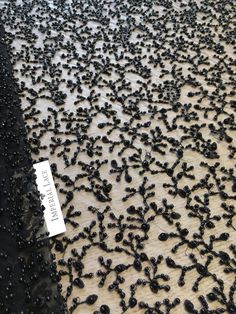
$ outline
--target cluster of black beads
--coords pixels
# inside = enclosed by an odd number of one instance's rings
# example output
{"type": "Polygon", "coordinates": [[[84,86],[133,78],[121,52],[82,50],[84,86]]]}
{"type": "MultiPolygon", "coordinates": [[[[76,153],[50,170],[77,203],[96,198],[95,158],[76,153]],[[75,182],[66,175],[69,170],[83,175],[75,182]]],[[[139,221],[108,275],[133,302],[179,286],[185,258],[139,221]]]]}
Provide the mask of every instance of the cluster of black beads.
{"type": "Polygon", "coordinates": [[[58,276],[56,268],[55,257],[51,254],[49,241],[45,238],[47,234],[44,228],[43,209],[40,203],[40,196],[36,187],[34,170],[27,138],[27,134],[22,116],[22,112],[16,90],[16,86],[12,74],[12,69],[6,47],[3,25],[0,25],[0,236],[1,240],[0,247],[0,313],[7,313],[65,313],[66,308],[60,295],[61,287],[58,283],[58,276]]]}
{"type": "Polygon", "coordinates": [[[49,159],[60,199],[68,233],[51,240],[57,259],[58,276],[61,281],[63,294],[70,313],[129,313],[133,311],[148,314],[187,313],[201,314],[236,313],[235,293],[236,251],[234,244],[235,225],[236,175],[234,160],[236,151],[235,133],[236,129],[235,113],[236,109],[235,15],[236,3],[230,0],[211,1],[201,0],[115,0],[74,0],[68,1],[24,0],[20,3],[15,0],[1,2],[0,9],[7,33],[6,37],[21,100],[32,155],[35,161],[49,159]]]}

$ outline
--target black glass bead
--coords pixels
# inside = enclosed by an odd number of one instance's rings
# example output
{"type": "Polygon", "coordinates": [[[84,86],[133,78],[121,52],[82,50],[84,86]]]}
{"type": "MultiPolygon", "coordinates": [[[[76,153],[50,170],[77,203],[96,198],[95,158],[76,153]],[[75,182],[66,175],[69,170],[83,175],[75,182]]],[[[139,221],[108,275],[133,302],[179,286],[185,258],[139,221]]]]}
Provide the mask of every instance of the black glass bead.
{"type": "Polygon", "coordinates": [[[206,267],[202,266],[204,265],[198,264],[197,263],[196,268],[198,273],[203,276],[207,274],[207,270],[206,267]]]}
{"type": "Polygon", "coordinates": [[[110,309],[108,305],[102,304],[104,305],[101,305],[100,309],[100,313],[103,314],[109,314],[110,313],[110,309]]]}
{"type": "Polygon", "coordinates": [[[116,234],[115,237],[115,241],[118,242],[122,241],[123,239],[123,234],[124,233],[120,232],[116,234]]]}
{"type": "Polygon", "coordinates": [[[148,232],[150,228],[150,225],[146,223],[144,223],[141,225],[141,229],[145,232],[148,232]]]}
{"type": "Polygon", "coordinates": [[[236,313],[236,306],[232,303],[228,303],[227,306],[228,313],[236,313]]]}
{"type": "Polygon", "coordinates": [[[169,236],[169,234],[165,233],[161,233],[158,238],[160,241],[164,241],[168,240],[169,236]]]}
{"type": "Polygon", "coordinates": [[[92,305],[97,301],[98,296],[94,294],[92,295],[90,295],[87,297],[85,302],[87,303],[85,304],[92,305]]]}
{"type": "Polygon", "coordinates": [[[80,278],[76,278],[74,281],[74,284],[80,288],[82,288],[80,289],[84,288],[84,283],[80,278]]]}
{"type": "Polygon", "coordinates": [[[151,281],[150,286],[150,287],[152,291],[152,292],[157,293],[159,289],[158,283],[155,281],[151,281]]]}
{"type": "Polygon", "coordinates": [[[133,264],[135,269],[140,272],[142,269],[142,262],[141,264],[140,260],[136,259],[134,262],[134,264],[133,264]]]}
{"type": "Polygon", "coordinates": [[[189,313],[195,313],[195,309],[193,303],[191,301],[187,300],[185,300],[184,303],[185,310],[189,313]]]}
{"type": "Polygon", "coordinates": [[[133,297],[132,296],[129,300],[129,306],[132,308],[136,306],[137,304],[137,300],[133,297]]]}
{"type": "Polygon", "coordinates": [[[214,301],[218,298],[217,297],[214,293],[209,293],[207,296],[207,297],[209,300],[210,301],[214,301]]]}

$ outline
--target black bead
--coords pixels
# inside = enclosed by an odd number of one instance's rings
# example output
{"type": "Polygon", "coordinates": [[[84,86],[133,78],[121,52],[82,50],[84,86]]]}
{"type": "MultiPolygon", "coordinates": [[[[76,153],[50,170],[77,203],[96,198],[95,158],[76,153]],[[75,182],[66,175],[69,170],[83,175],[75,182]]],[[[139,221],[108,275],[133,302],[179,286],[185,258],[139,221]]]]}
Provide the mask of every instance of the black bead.
{"type": "Polygon", "coordinates": [[[185,310],[189,313],[196,313],[194,306],[192,302],[188,300],[185,300],[184,303],[185,310]]]}
{"type": "Polygon", "coordinates": [[[110,313],[110,309],[109,306],[104,304],[105,305],[101,305],[100,309],[100,313],[103,314],[109,314],[110,313]]]}
{"type": "Polygon", "coordinates": [[[97,301],[98,296],[94,294],[92,295],[90,295],[87,297],[85,302],[87,303],[85,304],[92,305],[97,301]]]}
{"type": "Polygon", "coordinates": [[[168,240],[169,236],[169,234],[165,233],[161,233],[158,238],[160,241],[164,241],[168,240]]]}

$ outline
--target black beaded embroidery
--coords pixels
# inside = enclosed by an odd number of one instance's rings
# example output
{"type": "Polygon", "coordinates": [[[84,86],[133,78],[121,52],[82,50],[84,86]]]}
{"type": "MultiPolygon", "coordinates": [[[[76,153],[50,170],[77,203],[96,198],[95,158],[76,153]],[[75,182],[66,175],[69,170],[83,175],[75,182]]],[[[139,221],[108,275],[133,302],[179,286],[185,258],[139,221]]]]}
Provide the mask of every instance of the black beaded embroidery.
{"type": "Polygon", "coordinates": [[[234,0],[115,0],[74,0],[68,1],[24,0],[20,2],[14,1],[1,1],[1,14],[7,33],[6,37],[22,104],[24,119],[33,158],[37,161],[49,158],[68,230],[66,234],[52,239],[51,243],[56,256],[58,274],[69,313],[129,313],[136,312],[148,314],[187,313],[236,313],[235,292],[236,286],[235,211],[236,189],[235,158],[236,62],[235,20],[236,4],[234,0]]]}
{"type": "Polygon", "coordinates": [[[39,194],[36,188],[35,177],[33,169],[33,162],[30,155],[30,150],[27,141],[27,136],[24,123],[22,117],[22,113],[16,91],[16,86],[13,79],[12,71],[6,49],[4,33],[2,25],[0,25],[0,142],[0,170],[1,174],[0,179],[0,214],[1,218],[0,227],[0,235],[1,239],[0,250],[0,313],[40,313],[44,314],[49,313],[65,313],[65,308],[60,292],[61,288],[58,284],[58,275],[56,269],[55,257],[51,254],[49,241],[45,239],[45,231],[43,227],[43,208],[41,208],[39,194]]]}

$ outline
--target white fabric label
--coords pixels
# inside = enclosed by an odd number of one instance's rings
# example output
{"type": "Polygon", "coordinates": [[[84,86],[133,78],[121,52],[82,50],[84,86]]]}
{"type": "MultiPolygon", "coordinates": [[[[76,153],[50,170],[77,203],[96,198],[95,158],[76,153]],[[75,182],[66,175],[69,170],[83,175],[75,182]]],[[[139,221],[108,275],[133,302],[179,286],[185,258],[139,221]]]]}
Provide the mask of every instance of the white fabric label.
{"type": "Polygon", "coordinates": [[[57,194],[52,175],[50,167],[49,161],[45,161],[34,164],[34,168],[36,171],[36,177],[37,175],[36,181],[39,191],[42,196],[42,200],[41,201],[43,206],[45,207],[44,214],[47,230],[50,233],[49,236],[50,237],[60,234],[66,231],[66,229],[61,209],[57,194]]]}

